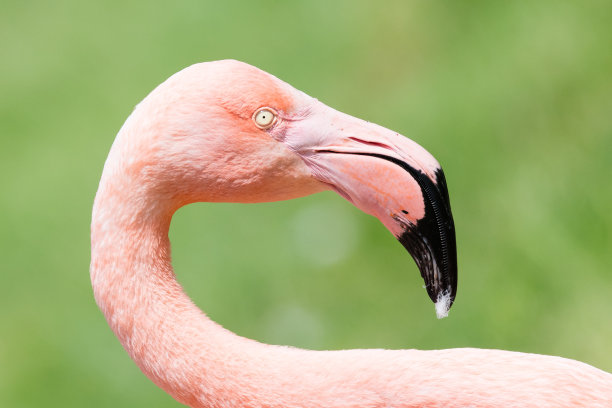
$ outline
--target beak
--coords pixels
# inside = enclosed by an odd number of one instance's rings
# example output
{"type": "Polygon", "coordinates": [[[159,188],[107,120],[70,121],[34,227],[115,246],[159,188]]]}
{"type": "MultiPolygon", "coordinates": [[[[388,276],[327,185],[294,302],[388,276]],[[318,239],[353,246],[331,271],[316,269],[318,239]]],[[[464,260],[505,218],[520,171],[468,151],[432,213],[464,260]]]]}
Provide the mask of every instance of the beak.
{"type": "Polygon", "coordinates": [[[378,218],[411,254],[420,270],[429,296],[435,304],[438,318],[445,317],[455,298],[457,287],[457,257],[454,225],[444,173],[436,160],[421,146],[399,134],[374,124],[357,119],[332,109],[317,101],[306,117],[291,121],[285,133],[285,143],[298,153],[311,170],[314,177],[327,185],[363,211],[378,218]]]}

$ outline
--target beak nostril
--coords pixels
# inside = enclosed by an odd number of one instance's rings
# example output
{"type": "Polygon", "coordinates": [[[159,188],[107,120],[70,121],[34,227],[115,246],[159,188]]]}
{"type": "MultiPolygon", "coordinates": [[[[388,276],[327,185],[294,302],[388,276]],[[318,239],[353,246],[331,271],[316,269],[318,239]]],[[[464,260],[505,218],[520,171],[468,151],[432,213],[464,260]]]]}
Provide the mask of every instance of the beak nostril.
{"type": "Polygon", "coordinates": [[[348,137],[348,139],[349,139],[356,142],[367,145],[372,146],[380,147],[386,149],[391,150],[393,149],[389,146],[383,143],[364,140],[356,137],[348,137]]]}

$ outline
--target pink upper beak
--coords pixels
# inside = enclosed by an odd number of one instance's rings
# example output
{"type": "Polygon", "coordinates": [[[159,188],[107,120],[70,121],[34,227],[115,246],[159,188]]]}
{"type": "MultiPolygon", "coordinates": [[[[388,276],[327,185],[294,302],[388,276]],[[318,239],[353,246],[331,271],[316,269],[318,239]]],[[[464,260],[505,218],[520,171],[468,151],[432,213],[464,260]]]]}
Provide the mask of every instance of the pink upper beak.
{"type": "Polygon", "coordinates": [[[420,270],[430,297],[437,305],[443,302],[442,313],[438,310],[438,315],[445,315],[455,298],[457,286],[457,263],[455,233],[445,178],[439,163],[421,146],[399,134],[374,124],[360,120],[332,109],[315,100],[311,110],[302,118],[293,120],[286,133],[284,142],[299,154],[312,171],[315,178],[329,185],[336,191],[363,211],[376,217],[384,224],[412,255],[420,270]]]}

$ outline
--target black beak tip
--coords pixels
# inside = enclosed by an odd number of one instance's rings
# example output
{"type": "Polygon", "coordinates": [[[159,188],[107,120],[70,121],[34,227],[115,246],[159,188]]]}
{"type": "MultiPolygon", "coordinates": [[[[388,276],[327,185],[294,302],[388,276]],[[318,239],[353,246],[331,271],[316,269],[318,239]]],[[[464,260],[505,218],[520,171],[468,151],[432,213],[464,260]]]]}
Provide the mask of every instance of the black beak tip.
{"type": "Polygon", "coordinates": [[[457,263],[456,242],[454,225],[445,178],[442,169],[437,169],[435,182],[420,171],[415,171],[413,175],[421,187],[425,204],[425,216],[414,225],[407,226],[403,234],[397,238],[410,253],[415,261],[425,282],[425,286],[429,296],[435,304],[438,317],[446,316],[455,299],[457,288],[457,263]]]}
{"type": "Polygon", "coordinates": [[[442,251],[441,246],[436,243],[432,244],[426,235],[422,235],[423,231],[417,226],[409,227],[398,239],[412,256],[420,271],[422,277],[425,283],[425,287],[430,298],[435,303],[439,302],[443,298],[447,300],[449,308],[453,303],[456,296],[457,288],[457,273],[456,252],[453,232],[452,239],[446,239],[446,251],[442,251]]]}

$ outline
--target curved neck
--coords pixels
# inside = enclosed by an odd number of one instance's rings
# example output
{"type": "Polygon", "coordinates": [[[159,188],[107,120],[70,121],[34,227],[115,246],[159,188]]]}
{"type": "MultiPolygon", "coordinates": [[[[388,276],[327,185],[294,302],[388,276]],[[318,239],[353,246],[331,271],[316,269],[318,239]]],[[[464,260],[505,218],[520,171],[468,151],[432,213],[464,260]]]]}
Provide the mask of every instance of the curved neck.
{"type": "Polygon", "coordinates": [[[168,237],[170,219],[176,208],[152,197],[141,190],[131,189],[129,184],[115,185],[110,177],[103,177],[95,201],[92,219],[92,255],[90,271],[95,298],[110,326],[127,352],[149,378],[179,401],[194,406],[202,399],[201,384],[212,384],[211,374],[220,375],[223,371],[221,356],[230,350],[229,345],[239,342],[250,342],[229,332],[207,318],[187,296],[176,279],[171,265],[170,244],[168,237]]]}
{"type": "MultiPolygon", "coordinates": [[[[154,194],[131,187],[127,177],[107,177],[115,172],[105,170],[93,208],[91,278],[95,297],[110,326],[129,355],[149,378],[177,400],[192,407],[299,406],[312,408],[325,406],[334,401],[344,407],[356,407],[368,400],[372,402],[384,399],[379,393],[363,387],[363,374],[373,375],[377,382],[388,382],[390,378],[372,369],[372,360],[361,358],[359,351],[337,352],[321,352],[266,345],[235,335],[209,319],[188,297],[176,280],[172,267],[168,234],[171,217],[178,206],[166,203],[154,194]],[[120,185],[112,180],[123,180],[120,185]]],[[[384,354],[388,360],[396,354],[384,354]]]]}

